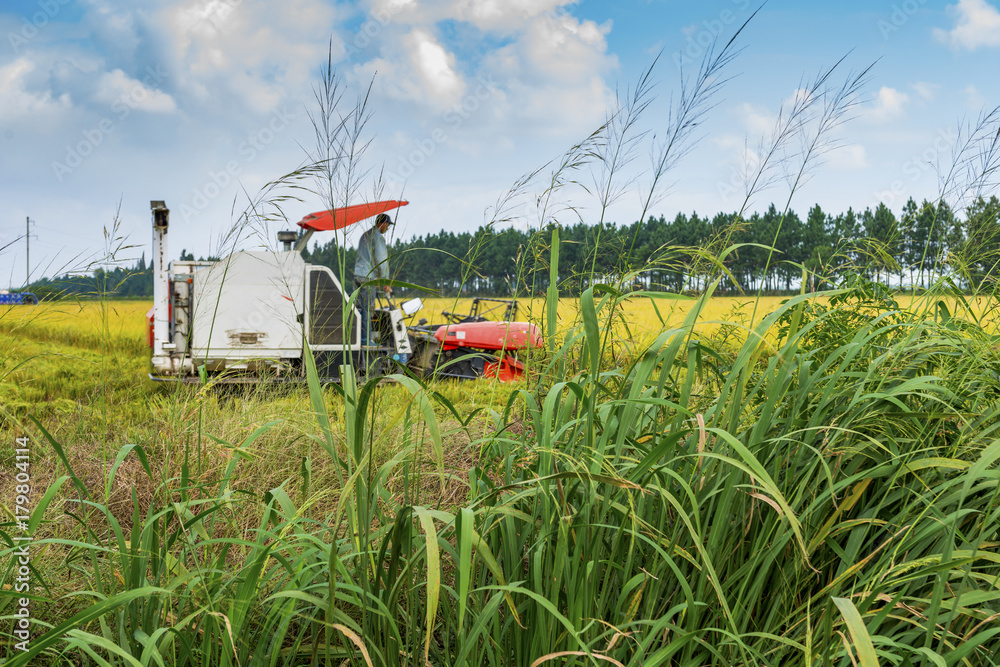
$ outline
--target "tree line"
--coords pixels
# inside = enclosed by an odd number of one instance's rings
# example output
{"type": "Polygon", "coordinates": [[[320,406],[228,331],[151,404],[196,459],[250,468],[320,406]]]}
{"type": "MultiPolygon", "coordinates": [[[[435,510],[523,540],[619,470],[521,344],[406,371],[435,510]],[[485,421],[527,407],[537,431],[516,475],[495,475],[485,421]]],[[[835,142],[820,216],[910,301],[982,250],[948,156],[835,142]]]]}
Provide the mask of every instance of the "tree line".
{"type": "MultiPolygon", "coordinates": [[[[679,212],[671,221],[662,216],[626,225],[581,223],[560,227],[559,280],[563,293],[577,293],[595,282],[622,283],[653,290],[698,291],[720,272],[719,257],[726,272],[720,291],[787,293],[798,287],[805,269],[812,289],[832,288],[849,272],[903,288],[920,288],[944,274],[970,290],[1000,272],[1000,200],[977,198],[960,216],[946,203],[908,200],[898,215],[882,202],[876,208],[832,214],[815,204],[803,218],[793,210],[780,211],[772,204],[766,211],[743,218],[734,213],[721,212],[711,217],[679,212]]],[[[473,232],[439,232],[391,243],[390,263],[396,278],[448,295],[499,296],[542,292],[547,286],[550,229],[530,231],[482,226],[473,232]]],[[[337,238],[303,253],[308,261],[340,270],[337,238]]],[[[347,248],[343,264],[349,274],[354,262],[354,248],[347,248]]]]}
{"type": "Polygon", "coordinates": [[[46,277],[33,282],[26,290],[35,293],[39,298],[46,299],[65,297],[86,298],[104,296],[120,298],[144,298],[151,297],[153,293],[153,277],[151,265],[147,265],[144,254],[132,267],[116,266],[109,268],[96,268],[90,273],[76,273],[50,278],[46,277]]]}
{"type": "MultiPolygon", "coordinates": [[[[745,218],[723,211],[711,217],[679,212],[671,221],[661,216],[624,225],[579,223],[559,227],[559,285],[564,294],[574,294],[597,282],[628,283],[627,287],[680,292],[700,290],[724,268],[722,291],[785,293],[797,288],[805,271],[812,289],[832,288],[849,272],[903,288],[921,288],[943,274],[970,290],[1000,274],[1000,200],[977,198],[959,215],[946,203],[908,200],[898,215],[882,202],[877,208],[831,214],[814,204],[803,218],[793,210],[781,211],[774,206],[745,218]]],[[[390,241],[390,265],[396,278],[442,295],[499,296],[539,293],[548,287],[551,227],[531,231],[483,226],[471,232],[441,232],[390,241]]],[[[67,276],[35,282],[31,289],[41,296],[104,294],[120,297],[150,297],[153,289],[152,273],[143,256],[135,266],[95,270],[91,276],[67,276]]],[[[302,251],[307,263],[327,265],[349,285],[357,250],[335,238],[302,251]]],[[[194,256],[184,250],[180,259],[193,260],[194,256]]]]}

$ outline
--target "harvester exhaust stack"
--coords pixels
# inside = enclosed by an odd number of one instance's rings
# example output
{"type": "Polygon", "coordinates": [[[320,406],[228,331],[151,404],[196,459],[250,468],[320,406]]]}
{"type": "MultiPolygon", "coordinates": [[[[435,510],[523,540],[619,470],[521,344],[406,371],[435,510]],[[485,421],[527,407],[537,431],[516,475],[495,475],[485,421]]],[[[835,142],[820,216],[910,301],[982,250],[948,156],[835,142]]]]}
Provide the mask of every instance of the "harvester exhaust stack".
{"type": "Polygon", "coordinates": [[[287,252],[292,250],[293,245],[296,241],[298,237],[298,233],[294,231],[279,231],[277,236],[279,243],[283,244],[283,250],[287,252]]]}
{"type": "Polygon", "coordinates": [[[168,338],[169,322],[169,279],[168,275],[169,267],[167,233],[169,225],[169,210],[166,206],[164,201],[150,201],[152,215],[153,231],[154,296],[153,349],[153,357],[160,357],[164,355],[164,344],[169,342],[168,338]]]}

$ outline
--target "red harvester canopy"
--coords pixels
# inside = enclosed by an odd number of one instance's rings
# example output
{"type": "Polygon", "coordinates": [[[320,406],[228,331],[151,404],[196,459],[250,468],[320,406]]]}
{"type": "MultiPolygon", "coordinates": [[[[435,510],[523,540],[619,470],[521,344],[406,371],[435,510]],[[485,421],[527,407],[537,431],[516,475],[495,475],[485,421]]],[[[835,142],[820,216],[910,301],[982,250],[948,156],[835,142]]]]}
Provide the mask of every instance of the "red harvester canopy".
{"type": "Polygon", "coordinates": [[[313,213],[306,216],[298,223],[300,227],[317,231],[329,231],[341,229],[376,215],[408,204],[408,201],[389,200],[356,205],[313,213]]]}

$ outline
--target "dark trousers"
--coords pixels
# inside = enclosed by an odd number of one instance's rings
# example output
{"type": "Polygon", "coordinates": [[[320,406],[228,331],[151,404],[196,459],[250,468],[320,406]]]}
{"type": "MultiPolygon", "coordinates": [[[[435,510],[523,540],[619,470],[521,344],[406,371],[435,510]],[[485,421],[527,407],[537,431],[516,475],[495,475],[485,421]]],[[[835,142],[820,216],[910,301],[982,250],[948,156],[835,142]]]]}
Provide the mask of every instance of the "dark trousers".
{"type": "Polygon", "coordinates": [[[361,321],[361,345],[370,345],[370,340],[371,314],[374,306],[375,298],[375,287],[362,285],[368,279],[358,276],[354,276],[354,281],[359,294],[356,302],[361,321]]]}

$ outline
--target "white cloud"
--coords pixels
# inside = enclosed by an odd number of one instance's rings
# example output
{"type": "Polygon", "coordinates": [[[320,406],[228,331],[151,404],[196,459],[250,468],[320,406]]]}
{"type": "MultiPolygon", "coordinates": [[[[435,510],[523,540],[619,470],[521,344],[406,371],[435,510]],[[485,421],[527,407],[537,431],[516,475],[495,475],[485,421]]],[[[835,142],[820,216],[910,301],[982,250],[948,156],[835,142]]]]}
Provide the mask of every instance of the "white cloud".
{"type": "Polygon", "coordinates": [[[568,15],[542,17],[530,23],[525,33],[522,52],[529,66],[551,79],[572,82],[587,82],[592,76],[602,74],[609,67],[605,37],[611,29],[610,23],[599,25],[592,21],[580,21],[568,15]]]}
{"type": "Polygon", "coordinates": [[[746,143],[746,138],[742,136],[731,134],[712,134],[709,138],[712,143],[717,147],[721,149],[741,149],[746,143]]]}
{"type": "Polygon", "coordinates": [[[809,107],[817,102],[808,89],[798,88],[782,101],[779,113],[772,113],[769,109],[763,106],[746,102],[738,105],[731,110],[752,141],[764,140],[772,142],[779,123],[779,115],[784,123],[792,114],[799,110],[809,107]]]}
{"type": "Polygon", "coordinates": [[[402,102],[414,102],[440,112],[458,103],[467,85],[456,68],[456,58],[444,48],[428,30],[416,29],[396,40],[391,40],[383,46],[382,55],[355,68],[355,74],[359,80],[374,78],[377,89],[382,91],[391,99],[402,102]]]}
{"type": "Polygon", "coordinates": [[[467,23],[482,31],[510,34],[518,33],[528,24],[541,17],[558,13],[563,7],[573,4],[578,0],[426,0],[418,2],[414,0],[373,0],[371,14],[375,17],[388,17],[390,21],[404,25],[428,25],[446,20],[452,20],[467,23]]]}
{"type": "Polygon", "coordinates": [[[959,0],[957,4],[948,7],[948,12],[955,17],[955,26],[950,30],[934,29],[935,38],[955,49],[975,50],[981,47],[993,47],[1000,46],[1000,11],[993,5],[985,0],[959,0]]]}
{"type": "Polygon", "coordinates": [[[422,30],[414,30],[405,41],[412,66],[429,94],[444,106],[450,106],[460,98],[465,87],[462,77],[456,72],[454,55],[446,51],[429,32],[422,30]]]}
{"type": "Polygon", "coordinates": [[[812,91],[802,88],[797,88],[783,103],[783,107],[788,114],[794,109],[806,108],[812,105],[816,96],[812,91]]]}
{"type": "Polygon", "coordinates": [[[89,31],[107,52],[115,54],[125,59],[131,60],[141,43],[138,31],[138,21],[132,5],[115,5],[116,0],[89,0],[85,20],[89,31]]]}
{"type": "Polygon", "coordinates": [[[532,125],[545,128],[547,132],[564,133],[580,138],[579,134],[595,129],[601,121],[610,101],[607,96],[608,92],[602,79],[594,77],[571,88],[554,84],[533,86],[529,89],[511,85],[509,97],[513,103],[507,107],[517,127],[523,128],[532,125]]]}
{"type": "Polygon", "coordinates": [[[8,123],[30,117],[37,121],[38,117],[72,108],[71,96],[64,94],[54,97],[50,90],[36,92],[28,89],[28,79],[30,74],[36,67],[34,62],[22,57],[5,66],[0,68],[0,122],[8,123]]]}
{"type": "Polygon", "coordinates": [[[744,172],[751,171],[760,164],[761,159],[759,150],[760,146],[752,145],[750,140],[745,136],[723,134],[712,137],[711,141],[719,149],[716,164],[730,168],[742,177],[744,172]]]}
{"type": "Polygon", "coordinates": [[[940,86],[936,84],[918,81],[910,85],[917,93],[920,97],[926,101],[933,101],[940,86]]]}
{"type": "Polygon", "coordinates": [[[572,0],[456,0],[454,3],[460,20],[467,20],[483,30],[514,29],[523,24],[526,19],[533,19],[553,13],[565,5],[572,4],[572,0]]]}
{"type": "Polygon", "coordinates": [[[204,102],[216,104],[228,94],[235,96],[254,112],[267,114],[290,95],[297,95],[309,88],[316,65],[324,59],[327,41],[334,27],[335,9],[321,0],[288,0],[280,4],[257,0],[189,0],[182,4],[165,6],[157,20],[155,30],[166,32],[165,47],[170,63],[165,65],[176,84],[204,102]]]}
{"type": "Polygon", "coordinates": [[[867,152],[864,146],[860,144],[844,144],[836,147],[825,156],[825,160],[827,164],[836,169],[849,171],[868,167],[868,161],[867,152]]]}
{"type": "Polygon", "coordinates": [[[903,113],[905,105],[909,102],[909,96],[902,92],[889,87],[883,86],[878,92],[873,106],[867,112],[866,117],[872,121],[881,122],[895,118],[899,116],[903,113]]]}
{"type": "Polygon", "coordinates": [[[530,20],[516,40],[487,55],[482,62],[481,71],[498,81],[507,94],[507,112],[511,118],[523,119],[531,117],[536,128],[546,124],[550,131],[571,135],[588,132],[601,123],[615,96],[605,82],[605,77],[617,68],[617,58],[607,53],[606,36],[610,30],[610,24],[599,25],[591,21],[581,21],[569,15],[543,15],[530,20]]]}
{"type": "Polygon", "coordinates": [[[986,101],[984,97],[975,85],[969,85],[961,92],[966,93],[967,103],[970,108],[976,109],[980,109],[985,106],[986,101]]]}
{"type": "Polygon", "coordinates": [[[776,121],[776,117],[772,115],[764,108],[750,103],[742,103],[736,107],[734,111],[738,118],[745,128],[748,134],[752,137],[767,137],[774,129],[776,121]]]}
{"type": "Polygon", "coordinates": [[[157,113],[167,113],[175,111],[177,107],[173,97],[159,90],[147,88],[141,81],[131,78],[120,69],[116,69],[111,72],[106,72],[101,75],[95,95],[96,100],[109,105],[124,104],[133,109],[157,113]]]}
{"type": "Polygon", "coordinates": [[[522,132],[532,127],[569,134],[588,132],[601,122],[614,94],[603,81],[618,65],[615,57],[607,53],[606,37],[612,25],[577,19],[561,9],[568,0],[430,0],[423,2],[396,0],[376,0],[370,14],[363,18],[360,32],[371,36],[371,45],[364,39],[365,47],[378,50],[376,55],[354,69],[360,79],[376,75],[376,88],[395,101],[415,103],[445,114],[467,101],[483,80],[491,81],[488,99],[477,99],[475,117],[463,118],[462,126],[475,127],[491,126],[494,135],[505,124],[517,123],[522,132]],[[458,36],[447,42],[437,27],[447,20],[458,36]],[[519,124],[536,112],[530,127],[519,124]]]}

